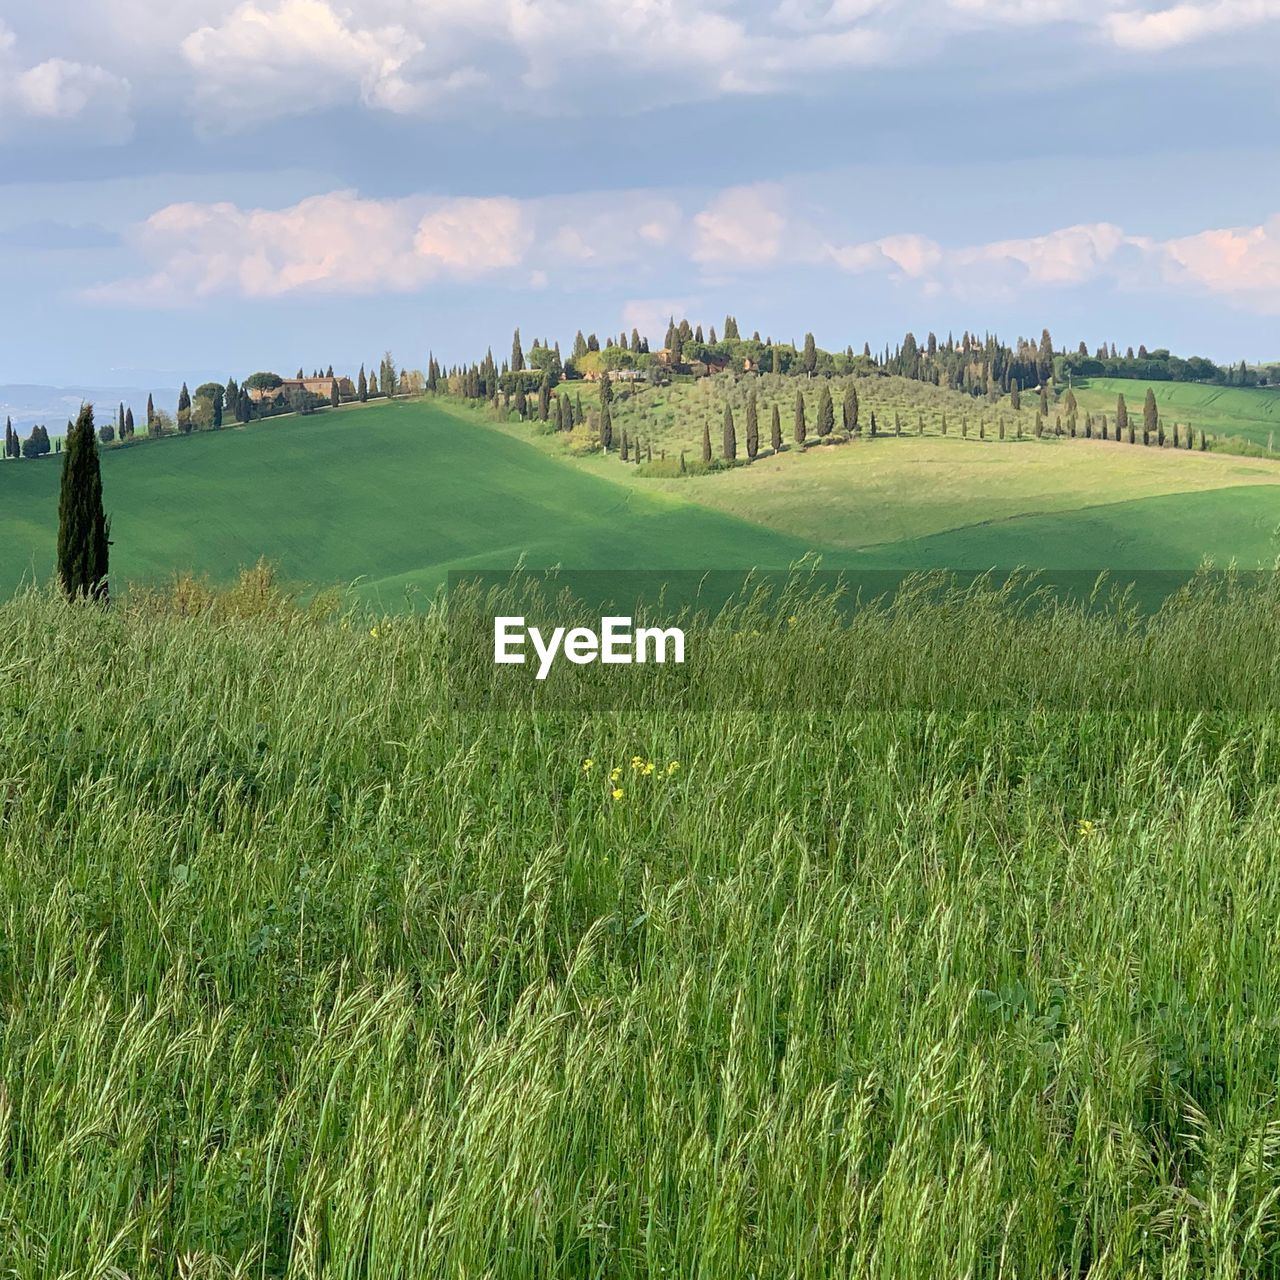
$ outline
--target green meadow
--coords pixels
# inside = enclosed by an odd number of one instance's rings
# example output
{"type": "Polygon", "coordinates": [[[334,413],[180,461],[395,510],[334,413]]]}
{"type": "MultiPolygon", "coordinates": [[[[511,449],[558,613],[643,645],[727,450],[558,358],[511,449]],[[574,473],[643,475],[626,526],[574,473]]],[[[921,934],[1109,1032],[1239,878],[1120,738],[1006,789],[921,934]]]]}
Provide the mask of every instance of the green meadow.
{"type": "MultiPolygon", "coordinates": [[[[265,556],[285,579],[315,589],[338,587],[388,610],[422,605],[451,569],[563,566],[601,570],[785,568],[814,555],[829,569],[1016,567],[1191,571],[1206,557],[1252,569],[1273,566],[1280,553],[1280,460],[1029,434],[1026,409],[1005,419],[1006,439],[998,438],[998,413],[959,395],[899,379],[860,379],[863,423],[872,412],[904,429],[831,447],[812,443],[816,392],[809,387],[810,448],[772,455],[767,446],[768,400],[762,402],[763,455],[753,464],[711,474],[662,479],[610,456],[574,451],[581,442],[456,401],[428,399],[369,405],[102,450],[103,479],[113,536],[112,577],[117,590],[189,573],[222,584],[265,556]]],[[[56,456],[0,466],[0,592],[47,581],[53,567],[59,463],[56,456]]],[[[617,426],[644,438],[645,423],[665,424],[672,405],[684,411],[654,455],[700,438],[699,414],[722,414],[726,399],[736,404],[741,454],[745,389],[716,380],[620,397],[617,426]]]]}
{"type": "Polygon", "coordinates": [[[845,621],[814,605],[761,634],[723,635],[706,710],[680,714],[637,698],[606,712],[452,707],[442,608],[385,618],[294,606],[258,574],[227,595],[147,594],[104,611],[29,592],[0,606],[0,1255],[6,1276],[205,1280],[406,1280],[442,1276],[524,1280],[969,1277],[1255,1277],[1280,1269],[1280,743],[1275,580],[1185,592],[1151,623],[1059,605],[1030,615],[981,589],[845,621]],[[741,673],[787,693],[763,716],[739,702],[741,673]],[[968,702],[940,710],[927,694],[961,681],[968,702]]]}
{"type": "MultiPolygon", "coordinates": [[[[1168,421],[1194,425],[1225,436],[1242,438],[1256,445],[1275,449],[1280,443],[1275,437],[1280,425],[1280,387],[1257,388],[1227,387],[1196,383],[1152,382],[1151,386],[1160,412],[1168,421]]],[[[1131,413],[1140,412],[1147,384],[1126,379],[1094,378],[1077,382],[1074,388],[1082,408],[1113,416],[1118,395],[1123,394],[1131,413]]]]}

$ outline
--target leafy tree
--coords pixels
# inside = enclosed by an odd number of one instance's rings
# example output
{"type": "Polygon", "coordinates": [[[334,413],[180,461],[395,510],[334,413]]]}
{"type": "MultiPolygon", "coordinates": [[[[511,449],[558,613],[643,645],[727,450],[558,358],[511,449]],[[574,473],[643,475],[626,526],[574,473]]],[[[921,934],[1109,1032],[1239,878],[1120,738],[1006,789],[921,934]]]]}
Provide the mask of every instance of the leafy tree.
{"type": "Polygon", "coordinates": [[[99,440],[104,445],[113,443],[117,435],[116,428],[109,422],[103,425],[98,431],[99,440]]]}
{"type": "Polygon", "coordinates": [[[834,410],[829,385],[824,381],[819,399],[816,427],[818,438],[824,438],[829,436],[834,427],[834,410]]]}
{"type": "Polygon", "coordinates": [[[779,405],[774,404],[772,408],[771,421],[771,448],[775,454],[781,451],[783,444],[779,405]]]}
{"type": "Polygon", "coordinates": [[[844,394],[842,410],[842,424],[845,431],[851,436],[856,434],[858,430],[859,414],[859,402],[856,388],[850,383],[844,394]]]}
{"type": "Polygon", "coordinates": [[[731,406],[726,404],[724,413],[722,455],[726,461],[735,461],[737,456],[736,433],[735,425],[731,406]]]}
{"type": "Polygon", "coordinates": [[[795,398],[793,428],[793,438],[798,446],[803,446],[806,440],[807,432],[805,416],[805,406],[802,393],[797,390],[795,398]]]}
{"type": "Polygon", "coordinates": [[[108,591],[109,522],[104,512],[101,475],[92,405],[86,404],[81,409],[75,426],[68,432],[61,476],[57,549],[58,572],[63,589],[71,599],[107,600],[108,591]]]}
{"type": "Polygon", "coordinates": [[[747,404],[746,415],[746,450],[748,459],[754,461],[758,455],[759,445],[759,433],[757,395],[754,389],[749,393],[747,404]]]}

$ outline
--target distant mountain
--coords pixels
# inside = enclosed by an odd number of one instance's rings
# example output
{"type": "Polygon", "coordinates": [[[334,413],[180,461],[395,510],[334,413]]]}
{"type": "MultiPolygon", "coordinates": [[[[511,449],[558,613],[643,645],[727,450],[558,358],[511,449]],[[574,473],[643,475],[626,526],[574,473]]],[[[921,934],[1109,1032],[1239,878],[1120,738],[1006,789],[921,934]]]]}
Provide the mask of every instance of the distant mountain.
{"type": "Polygon", "coordinates": [[[35,424],[45,425],[55,437],[63,431],[68,420],[76,417],[83,402],[93,402],[102,421],[114,417],[120,403],[133,408],[135,419],[144,420],[148,394],[152,395],[157,406],[172,411],[179,394],[179,387],[159,387],[80,385],[63,387],[29,384],[0,384],[0,419],[11,417],[15,428],[24,434],[35,424]]]}

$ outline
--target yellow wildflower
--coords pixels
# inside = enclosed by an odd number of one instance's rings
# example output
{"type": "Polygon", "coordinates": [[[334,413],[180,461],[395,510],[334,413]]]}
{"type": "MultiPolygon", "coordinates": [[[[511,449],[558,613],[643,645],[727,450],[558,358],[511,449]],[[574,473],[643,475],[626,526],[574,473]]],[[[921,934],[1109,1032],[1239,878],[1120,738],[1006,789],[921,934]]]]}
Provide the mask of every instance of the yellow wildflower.
{"type": "Polygon", "coordinates": [[[369,633],[372,638],[378,638],[380,634],[379,628],[376,626],[371,629],[369,633]]]}
{"type": "Polygon", "coordinates": [[[667,776],[673,776],[680,768],[680,761],[673,760],[668,763],[665,771],[667,776]]]}
{"type": "Polygon", "coordinates": [[[1092,820],[1084,819],[1080,819],[1077,825],[1077,835],[1082,838],[1089,839],[1096,835],[1098,830],[1096,825],[1092,820]]]}
{"type": "Polygon", "coordinates": [[[788,617],[788,627],[795,627],[797,620],[796,615],[792,615],[788,617]]]}
{"type": "Polygon", "coordinates": [[[612,798],[616,801],[623,799],[625,792],[621,787],[616,787],[611,791],[612,798]]]}
{"type": "Polygon", "coordinates": [[[643,776],[649,776],[653,774],[655,769],[655,764],[651,761],[644,763],[640,771],[643,776]]]}
{"type": "Polygon", "coordinates": [[[583,773],[589,773],[594,767],[595,761],[590,758],[585,758],[582,763],[581,768],[583,773]]]}
{"type": "Polygon", "coordinates": [[[644,761],[642,757],[637,755],[632,757],[630,761],[630,765],[633,770],[638,771],[642,769],[644,761]]]}
{"type": "Polygon", "coordinates": [[[610,781],[616,784],[622,776],[622,771],[621,767],[614,767],[609,774],[610,781]]]}

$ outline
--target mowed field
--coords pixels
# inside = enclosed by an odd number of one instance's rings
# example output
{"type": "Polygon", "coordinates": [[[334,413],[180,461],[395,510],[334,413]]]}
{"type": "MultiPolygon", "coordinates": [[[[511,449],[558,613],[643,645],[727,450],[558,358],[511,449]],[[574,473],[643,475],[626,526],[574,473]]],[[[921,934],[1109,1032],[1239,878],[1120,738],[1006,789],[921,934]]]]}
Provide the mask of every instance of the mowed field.
{"type": "MultiPolygon", "coordinates": [[[[265,555],[286,579],[310,587],[345,586],[382,608],[402,608],[439,585],[449,569],[563,566],[582,570],[785,568],[812,554],[828,569],[989,567],[1193,570],[1204,557],[1249,568],[1272,567],[1280,553],[1280,461],[1076,439],[906,434],[771,455],[728,472],[674,479],[648,478],[616,456],[571,456],[559,438],[529,424],[494,421],[488,409],[427,400],[349,409],[103,451],[104,488],[113,524],[113,583],[160,582],[187,570],[223,582],[265,555]]],[[[53,569],[59,465],[57,457],[0,466],[0,591],[47,580],[53,569]]]]}
{"type": "MultiPolygon", "coordinates": [[[[656,491],[640,492],[564,465],[527,444],[423,402],[405,402],[285,420],[102,451],[103,483],[112,526],[112,580],[156,582],[188,569],[222,582],[266,555],[287,579],[318,586],[359,584],[361,594],[389,608],[403,602],[405,590],[431,590],[454,568],[568,565],[577,568],[787,567],[810,549],[807,542],[656,491]]],[[[0,588],[7,594],[24,581],[43,582],[53,573],[60,460],[52,457],[0,466],[0,588]]]]}
{"type": "Polygon", "coordinates": [[[1151,385],[1160,412],[1168,426],[1175,422],[1206,429],[1212,434],[1244,438],[1259,446],[1280,447],[1280,388],[1236,388],[1188,383],[1158,382],[1149,384],[1125,379],[1097,378],[1076,383],[1075,391],[1082,409],[1093,413],[1104,412],[1113,418],[1118,395],[1123,394],[1131,414],[1140,413],[1147,386],[1151,385]]]}

